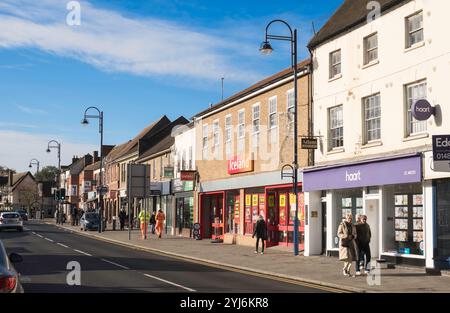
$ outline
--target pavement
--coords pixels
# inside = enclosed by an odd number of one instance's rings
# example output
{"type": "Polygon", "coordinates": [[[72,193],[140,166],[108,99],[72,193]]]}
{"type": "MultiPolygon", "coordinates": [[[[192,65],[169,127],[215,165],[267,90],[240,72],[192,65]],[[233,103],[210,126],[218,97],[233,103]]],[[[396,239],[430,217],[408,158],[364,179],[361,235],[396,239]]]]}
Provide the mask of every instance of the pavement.
{"type": "MultiPolygon", "coordinates": [[[[430,292],[438,292],[443,293],[450,292],[450,277],[442,276],[428,275],[423,268],[414,268],[376,269],[373,276],[345,277],[342,273],[342,264],[336,257],[316,256],[294,256],[291,248],[277,247],[268,248],[264,255],[256,255],[253,248],[243,246],[211,243],[211,240],[195,240],[188,238],[173,236],[163,236],[162,240],[151,234],[147,240],[141,239],[139,230],[134,230],[131,234],[131,240],[128,239],[128,231],[108,231],[101,233],[95,232],[82,232],[78,227],[74,227],[67,224],[61,227],[82,235],[123,246],[131,247],[142,251],[146,251],[212,266],[218,266],[245,273],[302,283],[306,285],[326,288],[329,287],[328,291],[371,292],[386,292],[390,293],[405,292],[419,293],[430,292]]],[[[54,224],[54,220],[46,220],[47,224],[54,224]]]]}
{"type": "MultiPolygon", "coordinates": [[[[21,281],[26,293],[134,293],[138,292],[175,293],[259,293],[314,293],[339,292],[339,290],[312,285],[286,279],[278,279],[231,269],[218,265],[213,266],[178,257],[169,256],[158,252],[146,251],[125,245],[100,240],[91,233],[80,235],[73,227],[58,228],[50,222],[30,221],[24,226],[24,232],[8,231],[0,231],[0,240],[4,243],[7,253],[19,253],[23,258],[23,262],[14,265],[21,275],[21,281]],[[68,284],[79,279],[80,284],[68,284]]],[[[172,242],[177,246],[185,241],[183,240],[165,238],[160,242],[172,242]]],[[[104,236],[120,234],[118,232],[106,232],[104,236]]]]}

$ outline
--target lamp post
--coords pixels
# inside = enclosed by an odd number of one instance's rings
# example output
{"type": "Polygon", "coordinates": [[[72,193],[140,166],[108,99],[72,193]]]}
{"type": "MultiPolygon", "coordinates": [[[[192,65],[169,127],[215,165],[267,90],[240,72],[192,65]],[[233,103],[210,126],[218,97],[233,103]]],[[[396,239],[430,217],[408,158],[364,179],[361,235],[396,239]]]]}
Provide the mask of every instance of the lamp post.
{"type": "MultiPolygon", "coordinates": [[[[58,141],[54,140],[52,140],[48,142],[48,146],[46,152],[49,153],[51,152],[51,149],[57,149],[58,153],[58,176],[57,181],[58,187],[57,185],[58,193],[59,194],[60,194],[61,176],[61,145],[58,141]]],[[[62,200],[58,199],[58,216],[60,216],[61,210],[61,201],[62,200]]]]}
{"type": "Polygon", "coordinates": [[[101,233],[103,229],[103,111],[100,111],[97,107],[88,107],[85,111],[83,120],[80,122],[84,125],[88,125],[89,123],[88,119],[93,118],[99,119],[100,146],[100,165],[99,184],[97,187],[97,191],[99,194],[99,233],[101,233]],[[88,110],[96,110],[98,113],[98,115],[88,115],[88,110]]]}
{"type": "Polygon", "coordinates": [[[32,159],[29,164],[29,168],[32,168],[32,165],[36,165],[37,166],[37,170],[36,173],[38,173],[40,169],[40,162],[36,159],[32,159]]]}
{"type": "Polygon", "coordinates": [[[260,52],[267,55],[274,52],[269,40],[278,40],[291,42],[291,65],[293,69],[294,77],[294,149],[293,174],[292,176],[293,180],[293,191],[295,195],[295,207],[294,230],[294,254],[296,257],[299,253],[298,230],[299,223],[298,218],[298,117],[297,119],[298,109],[297,104],[298,100],[297,75],[298,71],[297,66],[297,29],[293,30],[288,23],[279,19],[271,21],[266,27],[265,34],[265,39],[260,48],[260,52]],[[275,23],[280,23],[285,25],[289,30],[291,36],[277,35],[273,35],[269,34],[269,27],[275,23]]]}

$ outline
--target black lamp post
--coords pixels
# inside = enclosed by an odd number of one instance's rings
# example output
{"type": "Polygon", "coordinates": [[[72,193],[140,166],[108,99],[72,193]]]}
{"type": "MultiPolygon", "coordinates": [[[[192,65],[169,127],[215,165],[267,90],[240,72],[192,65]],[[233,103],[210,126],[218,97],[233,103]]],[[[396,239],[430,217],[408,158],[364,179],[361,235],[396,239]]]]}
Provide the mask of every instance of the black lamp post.
{"type": "Polygon", "coordinates": [[[36,165],[37,167],[37,169],[36,173],[38,173],[40,169],[40,163],[37,159],[33,159],[30,161],[29,168],[32,168],[32,165],[36,165]]]}
{"type": "Polygon", "coordinates": [[[294,74],[294,150],[293,173],[292,177],[293,179],[293,191],[295,195],[295,202],[294,235],[294,254],[296,257],[299,253],[298,228],[299,224],[298,217],[298,121],[297,116],[298,112],[297,101],[298,103],[297,72],[298,74],[297,65],[297,29],[292,30],[291,26],[283,20],[278,19],[272,21],[266,26],[265,35],[265,39],[260,48],[261,53],[268,55],[272,53],[273,49],[269,41],[270,40],[281,40],[290,42],[291,46],[291,64],[294,74]],[[290,30],[290,36],[272,35],[268,33],[270,26],[275,23],[282,23],[290,30]]]}
{"type": "MultiPolygon", "coordinates": [[[[57,185],[58,193],[59,194],[60,194],[61,184],[61,145],[58,141],[54,140],[52,140],[48,142],[48,146],[46,152],[49,153],[51,152],[51,149],[57,149],[58,153],[58,174],[57,181],[58,187],[57,185]]],[[[61,213],[61,201],[62,200],[58,199],[58,212],[61,213]]]]}
{"type": "Polygon", "coordinates": [[[100,146],[100,165],[99,184],[97,187],[97,191],[99,195],[99,233],[101,233],[103,229],[103,194],[104,190],[103,185],[103,111],[100,111],[97,107],[93,107],[93,106],[86,109],[85,111],[83,120],[80,122],[84,125],[88,125],[89,123],[88,119],[93,118],[99,119],[100,146]],[[98,115],[89,115],[87,114],[90,109],[98,111],[98,115]]]}

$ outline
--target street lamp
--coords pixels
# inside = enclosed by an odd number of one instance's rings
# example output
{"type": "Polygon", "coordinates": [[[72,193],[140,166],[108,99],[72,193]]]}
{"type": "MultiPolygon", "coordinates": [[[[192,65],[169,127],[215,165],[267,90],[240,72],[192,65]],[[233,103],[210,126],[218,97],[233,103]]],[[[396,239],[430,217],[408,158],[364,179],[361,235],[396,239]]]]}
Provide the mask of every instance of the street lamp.
{"type": "Polygon", "coordinates": [[[294,230],[294,254],[296,257],[299,253],[298,228],[299,224],[298,217],[298,121],[297,116],[298,112],[297,104],[298,100],[297,81],[297,39],[297,29],[292,30],[291,26],[287,22],[277,19],[272,21],[266,26],[265,35],[265,39],[261,45],[260,50],[261,53],[267,55],[272,53],[273,49],[269,40],[273,39],[274,40],[289,41],[291,45],[291,64],[294,74],[294,160],[292,165],[293,171],[293,191],[295,195],[295,207],[294,230]],[[282,23],[290,30],[290,36],[280,35],[271,35],[268,31],[270,26],[275,23],[282,23]]]}
{"type": "Polygon", "coordinates": [[[38,173],[40,169],[40,162],[36,159],[32,159],[29,164],[29,168],[32,168],[32,165],[36,165],[37,166],[37,170],[36,173],[38,173]]]}
{"type": "Polygon", "coordinates": [[[99,233],[101,233],[103,228],[103,111],[100,111],[97,107],[88,107],[85,111],[83,119],[82,118],[81,124],[86,125],[90,124],[88,119],[93,118],[99,119],[100,146],[100,164],[99,185],[97,188],[97,192],[99,193],[99,220],[100,218],[99,227],[99,233]],[[87,114],[90,109],[98,111],[98,115],[89,115],[87,114]]]}
{"type": "MultiPolygon", "coordinates": [[[[58,194],[60,194],[61,176],[61,145],[58,141],[54,140],[52,140],[48,142],[48,146],[46,152],[49,153],[51,152],[51,149],[57,149],[58,153],[58,171],[57,184],[58,194]]],[[[61,201],[62,200],[58,199],[58,217],[61,212],[61,201]]]]}

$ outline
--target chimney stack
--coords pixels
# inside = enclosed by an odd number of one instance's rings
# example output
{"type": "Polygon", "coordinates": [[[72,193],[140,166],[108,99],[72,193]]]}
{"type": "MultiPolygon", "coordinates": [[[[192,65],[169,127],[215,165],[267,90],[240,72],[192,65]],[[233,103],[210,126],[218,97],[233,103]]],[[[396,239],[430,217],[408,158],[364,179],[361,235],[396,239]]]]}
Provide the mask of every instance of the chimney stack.
{"type": "Polygon", "coordinates": [[[92,164],[93,164],[100,160],[98,151],[94,151],[93,154],[93,160],[92,164]]]}
{"type": "Polygon", "coordinates": [[[13,186],[13,171],[11,170],[10,169],[8,173],[9,175],[9,185],[12,186],[13,186]]]}

